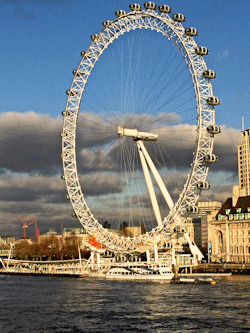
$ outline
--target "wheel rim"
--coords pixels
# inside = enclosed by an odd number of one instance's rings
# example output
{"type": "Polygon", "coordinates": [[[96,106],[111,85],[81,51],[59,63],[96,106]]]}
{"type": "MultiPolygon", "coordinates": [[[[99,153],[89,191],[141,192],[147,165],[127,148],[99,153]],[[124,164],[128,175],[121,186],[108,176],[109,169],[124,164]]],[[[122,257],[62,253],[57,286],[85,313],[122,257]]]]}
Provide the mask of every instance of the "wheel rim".
{"type": "Polygon", "coordinates": [[[205,180],[208,172],[208,165],[204,163],[204,156],[212,153],[213,145],[213,137],[206,130],[208,125],[214,125],[214,110],[213,106],[207,104],[206,100],[209,96],[213,96],[212,86],[209,80],[202,77],[202,72],[207,69],[206,64],[203,58],[195,53],[196,44],[193,38],[185,35],[185,30],[181,24],[174,21],[166,14],[159,13],[149,10],[144,10],[140,12],[131,12],[117,19],[99,33],[84,55],[73,80],[66,106],[64,119],[64,123],[62,137],[62,152],[64,172],[68,194],[75,212],[79,220],[88,233],[94,236],[97,241],[112,250],[123,251],[133,251],[148,243],[152,244],[152,240],[159,241],[159,234],[169,235],[169,229],[177,224],[183,224],[185,214],[187,206],[194,206],[198,200],[199,192],[196,187],[198,183],[205,180]],[[184,188],[170,213],[163,219],[163,228],[155,227],[148,234],[133,238],[125,237],[120,237],[108,231],[101,226],[90,210],[83,195],[77,171],[76,156],[76,148],[75,144],[77,121],[81,101],[86,84],[97,61],[106,48],[114,41],[123,34],[136,29],[150,29],[159,32],[164,36],[172,41],[179,50],[188,66],[193,82],[197,106],[198,122],[197,127],[198,137],[191,169],[186,182],[184,188]]]}

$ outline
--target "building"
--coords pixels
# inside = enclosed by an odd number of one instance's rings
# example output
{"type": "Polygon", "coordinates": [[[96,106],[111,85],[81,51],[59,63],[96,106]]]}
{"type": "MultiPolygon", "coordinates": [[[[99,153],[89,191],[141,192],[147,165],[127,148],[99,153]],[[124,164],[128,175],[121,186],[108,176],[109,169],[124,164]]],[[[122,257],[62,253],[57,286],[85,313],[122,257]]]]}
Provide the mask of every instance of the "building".
{"type": "Polygon", "coordinates": [[[125,227],[123,233],[125,237],[137,237],[141,235],[142,234],[142,230],[141,226],[137,226],[139,227],[125,227]]]}
{"type": "Polygon", "coordinates": [[[196,218],[187,217],[185,224],[186,230],[188,234],[191,241],[192,242],[194,242],[197,246],[201,248],[202,245],[201,240],[201,220],[199,217],[198,219],[196,218]]]}
{"type": "Polygon", "coordinates": [[[187,232],[191,242],[194,242],[194,228],[193,219],[190,217],[189,216],[186,220],[185,224],[186,230],[187,232]]]}
{"type": "Polygon", "coordinates": [[[15,237],[11,236],[0,236],[0,239],[6,243],[6,244],[10,245],[10,244],[15,242],[15,237]]]}
{"type": "Polygon", "coordinates": [[[221,202],[215,201],[206,201],[204,202],[198,202],[198,217],[201,218],[203,216],[207,215],[211,213],[211,211],[218,210],[220,209],[222,205],[221,202]]]}
{"type": "Polygon", "coordinates": [[[201,220],[201,246],[203,247],[207,247],[208,237],[208,216],[210,215],[215,216],[218,212],[220,209],[222,205],[221,202],[215,201],[207,201],[203,202],[198,202],[198,216],[201,220]]]}
{"type": "Polygon", "coordinates": [[[64,228],[63,231],[63,236],[72,236],[70,235],[75,234],[77,236],[81,235],[86,234],[86,232],[84,228],[64,228]]]}
{"type": "Polygon", "coordinates": [[[240,191],[244,190],[245,192],[241,194],[249,197],[250,193],[250,129],[248,129],[241,132],[241,136],[242,142],[238,146],[238,167],[239,181],[239,185],[240,191]]]}
{"type": "Polygon", "coordinates": [[[200,248],[202,247],[202,243],[201,226],[201,219],[199,218],[194,218],[192,222],[193,223],[194,231],[194,241],[196,245],[200,248]]]}
{"type": "Polygon", "coordinates": [[[239,186],[233,186],[233,194],[232,198],[228,198],[222,206],[218,213],[214,216],[211,216],[208,220],[208,238],[212,246],[212,252],[211,261],[220,261],[240,263],[250,263],[250,196],[239,196],[240,192],[239,186]]]}

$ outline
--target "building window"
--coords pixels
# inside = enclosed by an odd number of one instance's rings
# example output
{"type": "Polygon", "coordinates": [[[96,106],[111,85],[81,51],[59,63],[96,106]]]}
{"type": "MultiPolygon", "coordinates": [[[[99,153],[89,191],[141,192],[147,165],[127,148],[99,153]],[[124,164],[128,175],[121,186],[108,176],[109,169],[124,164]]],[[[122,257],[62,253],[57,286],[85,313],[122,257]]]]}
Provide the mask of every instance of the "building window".
{"type": "Polygon", "coordinates": [[[241,213],[241,208],[236,208],[236,212],[237,214],[241,213]]]}
{"type": "Polygon", "coordinates": [[[238,214],[234,214],[234,220],[238,220],[239,219],[239,215],[238,214]]]}
{"type": "Polygon", "coordinates": [[[233,220],[233,214],[229,214],[229,220],[233,220]]]}
{"type": "Polygon", "coordinates": [[[226,216],[227,215],[230,213],[230,209],[226,209],[225,212],[226,216]]]}

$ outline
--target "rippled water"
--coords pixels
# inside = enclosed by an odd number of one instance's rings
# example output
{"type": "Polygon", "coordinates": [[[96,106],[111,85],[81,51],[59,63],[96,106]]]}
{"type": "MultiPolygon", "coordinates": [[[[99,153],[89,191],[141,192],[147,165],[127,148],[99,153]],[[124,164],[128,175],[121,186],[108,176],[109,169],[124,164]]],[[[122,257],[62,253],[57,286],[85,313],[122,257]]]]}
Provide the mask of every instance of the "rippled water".
{"type": "Polygon", "coordinates": [[[176,285],[167,283],[130,281],[108,281],[104,279],[43,277],[39,276],[0,276],[0,332],[91,332],[183,332],[250,332],[250,276],[237,276],[217,279],[217,285],[176,285]]]}

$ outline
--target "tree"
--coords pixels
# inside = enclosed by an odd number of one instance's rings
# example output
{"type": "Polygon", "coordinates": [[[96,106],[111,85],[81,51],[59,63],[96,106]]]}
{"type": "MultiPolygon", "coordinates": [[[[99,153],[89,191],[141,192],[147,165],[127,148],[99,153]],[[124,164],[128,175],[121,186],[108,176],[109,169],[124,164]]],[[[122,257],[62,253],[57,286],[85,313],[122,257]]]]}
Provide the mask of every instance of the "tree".
{"type": "Polygon", "coordinates": [[[143,224],[141,224],[141,234],[146,234],[146,226],[143,222],[143,224]]]}
{"type": "Polygon", "coordinates": [[[111,227],[110,223],[107,221],[106,220],[103,224],[103,228],[110,229],[111,227]]]}
{"type": "Polygon", "coordinates": [[[121,225],[120,226],[120,230],[124,231],[124,229],[128,227],[128,223],[124,221],[124,223],[123,221],[121,225]]]}
{"type": "Polygon", "coordinates": [[[75,234],[72,234],[72,235],[65,238],[65,248],[64,250],[67,255],[73,259],[76,257],[79,257],[79,251],[78,249],[80,245],[81,241],[75,234]]]}
{"type": "Polygon", "coordinates": [[[30,245],[28,240],[21,239],[18,243],[16,243],[12,253],[14,254],[12,255],[18,259],[28,259],[29,253],[29,245],[30,245]]]}

